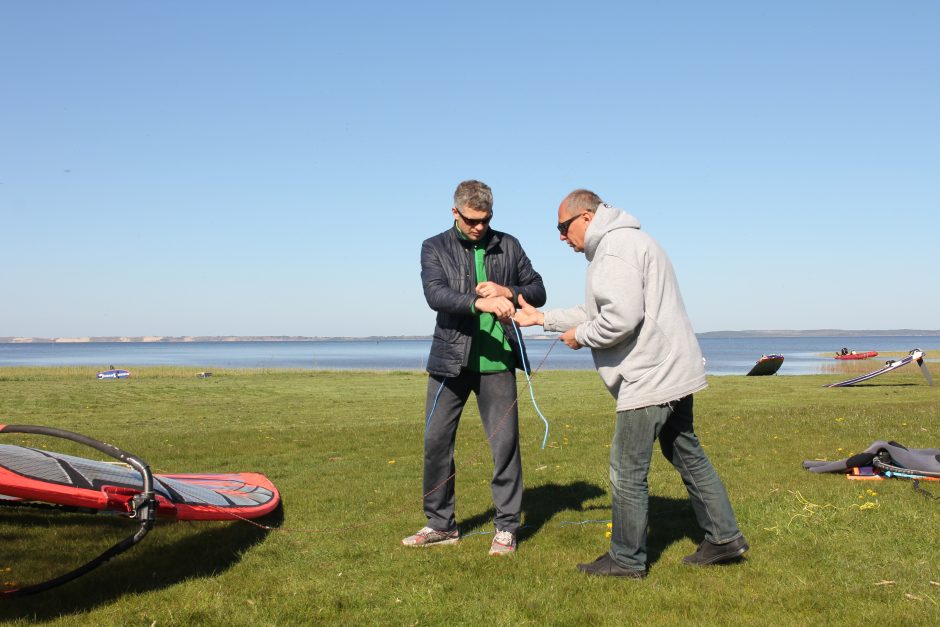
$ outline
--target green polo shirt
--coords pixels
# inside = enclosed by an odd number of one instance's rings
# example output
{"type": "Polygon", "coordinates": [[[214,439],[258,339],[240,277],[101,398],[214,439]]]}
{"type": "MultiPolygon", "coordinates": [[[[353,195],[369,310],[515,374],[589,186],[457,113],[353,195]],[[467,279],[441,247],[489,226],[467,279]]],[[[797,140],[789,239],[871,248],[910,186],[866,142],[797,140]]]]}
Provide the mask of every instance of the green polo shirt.
{"type": "MultiPolygon", "coordinates": [[[[473,371],[483,373],[500,372],[511,370],[514,366],[515,361],[511,347],[505,335],[502,325],[493,313],[479,312],[472,308],[478,316],[479,324],[472,339],[469,359],[467,368],[473,371]]],[[[487,281],[484,259],[486,247],[491,235],[489,231],[482,240],[473,243],[473,248],[477,284],[487,281]]],[[[459,237],[464,240],[468,239],[454,223],[459,237]]]]}

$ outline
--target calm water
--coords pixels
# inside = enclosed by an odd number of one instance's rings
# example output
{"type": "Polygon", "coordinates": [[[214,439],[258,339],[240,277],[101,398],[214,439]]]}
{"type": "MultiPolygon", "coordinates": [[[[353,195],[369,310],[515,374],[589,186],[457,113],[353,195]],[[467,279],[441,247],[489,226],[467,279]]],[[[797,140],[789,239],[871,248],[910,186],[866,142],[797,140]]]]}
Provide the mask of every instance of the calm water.
{"type": "MultiPolygon", "coordinates": [[[[197,369],[220,368],[395,369],[423,370],[431,340],[349,340],[344,341],[158,343],[18,344],[0,344],[0,367],[19,366],[91,366],[104,369],[112,365],[119,368],[160,365],[191,366],[197,369]]],[[[843,347],[856,350],[901,351],[919,348],[927,353],[928,361],[940,361],[940,336],[866,336],[862,337],[701,338],[700,341],[708,375],[745,374],[762,354],[780,353],[786,356],[779,375],[820,374],[824,365],[834,363],[830,356],[843,347]]],[[[558,341],[530,338],[526,343],[533,371],[545,360],[542,369],[556,370],[593,368],[590,353],[587,349],[572,351],[558,341]]],[[[879,357],[869,360],[873,370],[885,361],[879,357]]]]}

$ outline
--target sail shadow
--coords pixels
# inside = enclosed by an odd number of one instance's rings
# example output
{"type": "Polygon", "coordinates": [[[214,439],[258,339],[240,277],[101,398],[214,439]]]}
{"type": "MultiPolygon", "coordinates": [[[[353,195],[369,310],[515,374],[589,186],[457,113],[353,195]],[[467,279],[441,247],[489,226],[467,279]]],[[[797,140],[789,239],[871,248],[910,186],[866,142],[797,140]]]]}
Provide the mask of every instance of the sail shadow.
{"type": "MultiPolygon", "coordinates": [[[[0,601],[0,621],[19,618],[34,621],[55,619],[82,613],[113,602],[124,595],[163,589],[190,579],[215,576],[237,565],[247,551],[264,540],[270,531],[259,526],[242,521],[222,522],[172,522],[158,521],[157,525],[138,545],[76,580],[39,594],[0,601]]],[[[96,516],[86,516],[89,535],[101,530],[96,525],[111,527],[122,522],[128,530],[127,522],[96,516]]],[[[283,520],[283,511],[280,505],[275,511],[256,522],[269,527],[279,527],[283,520]]],[[[35,523],[38,515],[32,513],[26,517],[35,523]]],[[[86,559],[91,559],[96,553],[90,552],[86,559]]]]}

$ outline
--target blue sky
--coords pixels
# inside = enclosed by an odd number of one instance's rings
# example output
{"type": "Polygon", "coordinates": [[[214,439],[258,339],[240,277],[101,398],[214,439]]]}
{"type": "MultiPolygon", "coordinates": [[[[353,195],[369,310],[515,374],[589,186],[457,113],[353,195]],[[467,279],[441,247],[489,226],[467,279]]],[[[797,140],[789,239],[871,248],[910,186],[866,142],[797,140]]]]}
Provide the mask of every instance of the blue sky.
{"type": "Polygon", "coordinates": [[[550,307],[580,303],[586,261],[557,240],[557,204],[572,188],[587,187],[636,216],[671,255],[695,330],[840,328],[847,329],[939,328],[940,141],[940,4],[926,1],[730,2],[345,3],[208,1],[204,2],[7,2],[0,5],[0,279],[0,336],[205,335],[363,336],[431,333],[434,316],[423,300],[419,277],[420,241],[449,227],[453,188],[464,178],[478,178],[495,189],[495,228],[518,235],[546,284],[550,307]]]}

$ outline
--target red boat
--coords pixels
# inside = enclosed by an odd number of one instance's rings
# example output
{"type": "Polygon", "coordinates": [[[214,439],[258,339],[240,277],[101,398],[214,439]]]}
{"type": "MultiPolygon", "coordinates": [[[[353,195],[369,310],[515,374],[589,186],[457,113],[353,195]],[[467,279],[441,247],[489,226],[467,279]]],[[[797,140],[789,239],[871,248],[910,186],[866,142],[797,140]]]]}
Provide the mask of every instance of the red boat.
{"type": "Polygon", "coordinates": [[[844,348],[839,352],[837,352],[834,358],[842,360],[852,360],[867,359],[878,355],[878,351],[866,351],[862,352],[852,351],[844,348]]]}

